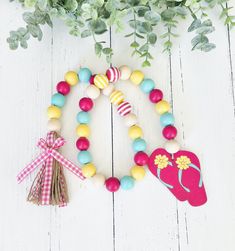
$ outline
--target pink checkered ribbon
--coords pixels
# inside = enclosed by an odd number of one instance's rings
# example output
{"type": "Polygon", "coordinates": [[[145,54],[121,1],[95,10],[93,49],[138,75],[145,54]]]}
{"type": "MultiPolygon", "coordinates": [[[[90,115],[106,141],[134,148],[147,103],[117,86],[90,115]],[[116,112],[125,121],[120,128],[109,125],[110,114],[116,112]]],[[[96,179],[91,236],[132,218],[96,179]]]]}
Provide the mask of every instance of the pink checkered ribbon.
{"type": "Polygon", "coordinates": [[[77,176],[83,180],[85,178],[82,173],[80,168],[67,159],[62,155],[58,151],[59,148],[65,144],[65,141],[61,136],[54,140],[54,132],[48,132],[46,140],[40,139],[37,146],[44,151],[34,160],[29,164],[17,175],[17,179],[18,183],[22,182],[29,174],[35,170],[38,166],[42,164],[42,169],[44,169],[45,174],[43,183],[42,196],[42,205],[50,205],[50,195],[52,178],[53,168],[53,159],[57,160],[62,166],[66,168],[77,176]]]}

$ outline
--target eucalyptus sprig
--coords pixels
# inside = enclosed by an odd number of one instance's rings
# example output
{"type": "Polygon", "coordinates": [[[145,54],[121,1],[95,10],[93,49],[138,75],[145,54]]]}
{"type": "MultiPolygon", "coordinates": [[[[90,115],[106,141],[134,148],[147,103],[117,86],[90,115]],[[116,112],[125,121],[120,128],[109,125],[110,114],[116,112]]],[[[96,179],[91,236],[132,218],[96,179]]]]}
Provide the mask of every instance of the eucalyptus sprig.
{"type": "Polygon", "coordinates": [[[143,61],[142,66],[150,66],[153,58],[152,54],[153,48],[156,45],[157,41],[163,45],[163,51],[170,51],[177,36],[177,26],[179,22],[185,19],[187,15],[191,16],[192,22],[187,31],[195,34],[192,40],[192,50],[199,50],[207,52],[215,48],[215,44],[211,42],[208,37],[215,29],[208,15],[208,10],[217,7],[221,10],[220,17],[229,28],[235,27],[235,17],[231,13],[232,7],[229,7],[229,0],[9,0],[21,2],[23,8],[30,8],[23,15],[23,19],[26,23],[25,27],[21,27],[14,31],[10,31],[10,35],[7,39],[10,48],[14,50],[19,47],[27,48],[29,39],[32,37],[41,41],[43,36],[42,25],[48,25],[52,28],[54,18],[58,18],[64,21],[69,30],[69,34],[83,38],[92,37],[94,41],[94,48],[97,56],[105,56],[108,62],[112,61],[113,52],[108,43],[102,39],[99,39],[99,36],[109,31],[109,27],[113,27],[116,32],[123,33],[124,37],[131,40],[130,45],[133,51],[131,56],[136,56],[143,61]],[[126,26],[129,26],[128,30],[132,32],[127,32],[126,26]],[[163,28],[165,32],[159,31],[163,28]]]}

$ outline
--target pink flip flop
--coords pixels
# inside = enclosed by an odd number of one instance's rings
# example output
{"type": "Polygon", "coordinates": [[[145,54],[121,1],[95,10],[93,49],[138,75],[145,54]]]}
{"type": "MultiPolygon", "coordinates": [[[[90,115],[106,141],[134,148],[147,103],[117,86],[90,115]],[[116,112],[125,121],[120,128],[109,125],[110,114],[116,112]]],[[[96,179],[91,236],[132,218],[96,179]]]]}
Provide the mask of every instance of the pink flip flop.
{"type": "Polygon", "coordinates": [[[203,184],[201,172],[200,165],[199,161],[197,157],[194,153],[186,151],[179,151],[176,153],[171,155],[164,148],[159,148],[154,150],[149,159],[149,169],[152,173],[155,176],[167,187],[178,200],[183,201],[187,201],[193,206],[199,206],[205,204],[207,200],[205,189],[203,184]]]}

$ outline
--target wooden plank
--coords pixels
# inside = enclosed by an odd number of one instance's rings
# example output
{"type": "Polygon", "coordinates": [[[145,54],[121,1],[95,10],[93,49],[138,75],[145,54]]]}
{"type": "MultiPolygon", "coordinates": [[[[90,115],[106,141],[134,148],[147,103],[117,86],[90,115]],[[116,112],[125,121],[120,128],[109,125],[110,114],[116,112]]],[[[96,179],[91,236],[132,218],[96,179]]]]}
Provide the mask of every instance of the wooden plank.
{"type": "Polygon", "coordinates": [[[0,179],[0,188],[2,201],[0,212],[0,232],[1,236],[0,249],[4,251],[9,250],[28,251],[33,250],[38,251],[50,249],[51,236],[50,235],[50,207],[43,208],[35,206],[25,201],[35,174],[32,175],[19,186],[16,182],[16,175],[27,163],[39,153],[36,144],[40,136],[44,136],[46,123],[45,112],[50,97],[51,81],[50,75],[51,69],[51,44],[50,46],[51,34],[50,29],[46,28],[44,30],[45,36],[42,42],[32,41],[30,47],[27,51],[20,49],[16,51],[10,51],[6,42],[10,29],[14,29],[23,24],[21,16],[20,5],[12,4],[6,1],[1,1],[0,6],[1,11],[0,24],[1,35],[0,40],[0,81],[2,90],[0,94],[1,115],[2,121],[1,126],[1,153],[2,171],[0,179]]]}
{"type": "MultiPolygon", "coordinates": [[[[111,250],[113,246],[112,225],[112,194],[108,193],[105,189],[97,189],[90,180],[82,182],[68,172],[65,173],[68,179],[69,191],[71,201],[70,205],[65,209],[57,209],[53,212],[52,219],[54,223],[52,235],[54,240],[52,250],[67,250],[74,251],[80,248],[88,251],[98,250],[96,251],[111,250]]],[[[94,54],[92,39],[82,40],[68,35],[65,36],[67,29],[60,21],[55,26],[53,36],[53,69],[52,73],[54,86],[62,77],[67,70],[79,70],[80,67],[88,67],[95,73],[103,73],[107,66],[106,60],[97,58],[94,54]]],[[[98,171],[110,177],[111,173],[111,165],[112,161],[111,150],[111,130],[110,103],[101,96],[95,103],[95,107],[91,113],[92,117],[91,128],[91,146],[90,150],[94,159],[94,163],[97,167],[98,171]]],[[[75,132],[76,124],[76,115],[79,110],[78,103],[79,99],[85,95],[85,89],[88,84],[80,83],[74,89],[70,96],[64,111],[63,122],[64,127],[62,133],[68,142],[64,149],[64,154],[77,163],[77,151],[75,145],[77,136],[75,132]]],[[[109,41],[108,35],[105,39],[109,41]]]]}
{"type": "Polygon", "coordinates": [[[180,131],[179,138],[185,148],[193,151],[198,154],[201,161],[203,175],[208,196],[208,204],[199,208],[192,208],[188,205],[183,204],[179,204],[179,222],[180,244],[181,250],[234,250],[235,246],[232,233],[235,227],[234,212],[234,200],[232,195],[235,188],[232,178],[234,175],[234,169],[232,164],[235,161],[233,151],[235,144],[234,138],[235,134],[234,127],[233,100],[231,89],[229,50],[226,26],[225,28],[220,20],[213,19],[216,30],[211,39],[216,43],[217,47],[215,50],[207,54],[198,52],[189,53],[190,49],[189,39],[184,36],[178,48],[173,51],[172,59],[174,111],[177,121],[177,125],[180,131]]]}

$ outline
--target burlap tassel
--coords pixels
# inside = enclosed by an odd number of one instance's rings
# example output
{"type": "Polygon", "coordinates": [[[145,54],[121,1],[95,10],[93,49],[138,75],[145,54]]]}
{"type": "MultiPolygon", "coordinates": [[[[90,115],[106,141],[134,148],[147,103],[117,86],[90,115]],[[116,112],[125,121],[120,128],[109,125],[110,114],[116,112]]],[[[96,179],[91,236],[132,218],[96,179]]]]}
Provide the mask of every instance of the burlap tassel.
{"type": "MultiPolygon", "coordinates": [[[[63,171],[63,168],[59,162],[54,159],[53,160],[53,168],[51,185],[50,196],[50,205],[56,205],[63,206],[67,204],[68,202],[67,186],[65,178],[63,171]]],[[[29,196],[28,194],[27,200],[33,203],[38,205],[42,205],[42,195],[43,183],[45,179],[45,165],[44,163],[41,169],[34,180],[34,181],[30,189],[29,196]]],[[[58,136],[59,135],[55,133],[55,140],[58,136]]]]}

